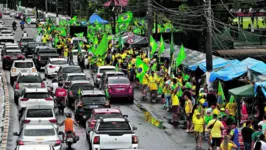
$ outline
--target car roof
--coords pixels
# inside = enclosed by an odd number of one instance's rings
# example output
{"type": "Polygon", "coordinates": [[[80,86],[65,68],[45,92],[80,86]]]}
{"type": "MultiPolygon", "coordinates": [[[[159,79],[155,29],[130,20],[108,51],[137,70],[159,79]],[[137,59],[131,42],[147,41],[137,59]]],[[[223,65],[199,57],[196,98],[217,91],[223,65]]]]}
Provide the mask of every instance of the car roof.
{"type": "Polygon", "coordinates": [[[78,80],[74,81],[71,81],[72,86],[74,84],[82,84],[86,83],[91,84],[91,82],[87,80],[78,80]]]}
{"type": "Polygon", "coordinates": [[[26,86],[25,91],[26,93],[30,92],[28,93],[33,93],[46,92],[47,93],[48,92],[47,88],[27,88],[26,86]]]}
{"type": "Polygon", "coordinates": [[[50,47],[47,46],[40,45],[35,48],[37,48],[42,49],[46,49],[50,47]]]}
{"type": "Polygon", "coordinates": [[[10,30],[1,30],[1,32],[13,32],[10,30]]]}
{"type": "Polygon", "coordinates": [[[20,72],[21,76],[29,76],[27,75],[39,76],[39,73],[35,72],[36,73],[30,72],[21,72],[21,74],[20,72]]]}
{"type": "Polygon", "coordinates": [[[108,72],[103,73],[105,74],[125,74],[123,72],[117,71],[112,71],[108,72]]]}
{"type": "Polygon", "coordinates": [[[39,48],[41,50],[55,50],[57,49],[46,46],[38,46],[35,48],[39,48]]]}
{"type": "Polygon", "coordinates": [[[29,59],[20,60],[22,59],[18,60],[15,60],[14,63],[25,62],[32,62],[33,64],[33,60],[29,59]]]}
{"type": "Polygon", "coordinates": [[[40,42],[29,42],[26,44],[36,44],[34,43],[40,44],[44,44],[40,42]]]}
{"type": "Polygon", "coordinates": [[[99,113],[104,113],[108,112],[115,113],[121,113],[120,109],[116,108],[96,108],[98,109],[94,109],[94,111],[96,114],[99,113]]]}
{"type": "Polygon", "coordinates": [[[68,73],[67,76],[78,76],[82,75],[86,76],[86,74],[84,73],[68,73]]]}
{"type": "Polygon", "coordinates": [[[5,46],[18,46],[18,44],[16,43],[5,43],[5,46]]]}
{"type": "Polygon", "coordinates": [[[33,39],[35,38],[29,37],[23,37],[20,39],[33,39]]]}
{"type": "Polygon", "coordinates": [[[8,52],[21,52],[21,50],[15,49],[14,50],[10,49],[5,51],[8,52]]]}
{"type": "Polygon", "coordinates": [[[105,95],[103,91],[98,89],[93,89],[95,90],[84,90],[81,92],[83,96],[84,95],[105,95]]]}
{"type": "Polygon", "coordinates": [[[25,124],[23,125],[24,129],[54,129],[55,128],[54,125],[50,124],[52,125],[39,125],[41,124],[35,125],[25,124]]]}
{"type": "Polygon", "coordinates": [[[60,66],[63,68],[71,68],[75,67],[76,68],[80,68],[80,66],[76,65],[71,65],[69,66],[60,66]]]}
{"type": "Polygon", "coordinates": [[[64,60],[66,61],[68,59],[64,58],[49,58],[50,62],[51,61],[64,60]]]}
{"type": "Polygon", "coordinates": [[[103,120],[102,118],[103,122],[115,122],[113,121],[120,122],[126,122],[126,119],[124,118],[103,118],[103,120]]]}
{"type": "Polygon", "coordinates": [[[121,76],[111,76],[113,77],[108,77],[108,79],[129,79],[127,77],[121,76]]]}
{"type": "Polygon", "coordinates": [[[41,145],[20,145],[16,148],[18,148],[18,150],[38,150],[36,149],[41,150],[50,150],[51,146],[49,145],[39,144],[41,145]]]}
{"type": "Polygon", "coordinates": [[[112,69],[115,69],[115,66],[100,66],[99,69],[110,69],[108,68],[112,69]]]}
{"type": "Polygon", "coordinates": [[[30,105],[25,108],[27,109],[52,109],[53,110],[54,109],[53,106],[49,105],[30,105]]]}

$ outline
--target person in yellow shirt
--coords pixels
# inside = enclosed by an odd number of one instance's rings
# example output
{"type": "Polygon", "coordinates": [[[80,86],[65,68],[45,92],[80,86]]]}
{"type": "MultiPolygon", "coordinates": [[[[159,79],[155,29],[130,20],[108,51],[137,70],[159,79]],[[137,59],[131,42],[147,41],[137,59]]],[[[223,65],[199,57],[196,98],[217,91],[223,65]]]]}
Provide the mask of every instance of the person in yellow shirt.
{"type": "Polygon", "coordinates": [[[150,62],[150,59],[147,57],[146,56],[143,60],[143,62],[147,64],[148,66],[150,62]]]}
{"type": "Polygon", "coordinates": [[[196,117],[194,121],[193,122],[194,130],[195,138],[197,146],[197,148],[202,148],[202,141],[203,133],[205,129],[204,119],[203,118],[200,114],[201,113],[196,112],[196,117]]]}
{"type": "Polygon", "coordinates": [[[149,80],[149,85],[150,91],[157,91],[158,90],[158,86],[156,82],[157,80],[157,78],[154,72],[152,71],[150,76],[149,77],[148,82],[149,80]]]}
{"type": "Polygon", "coordinates": [[[185,103],[185,111],[186,115],[187,119],[186,117],[187,123],[187,128],[186,132],[189,132],[190,127],[191,123],[192,115],[192,108],[193,110],[192,101],[188,98],[190,97],[189,93],[185,93],[184,95],[185,103]]]}
{"type": "Polygon", "coordinates": [[[218,117],[215,113],[213,116],[213,119],[209,121],[208,126],[207,124],[207,129],[210,130],[210,136],[212,140],[211,146],[212,148],[216,147],[218,150],[220,147],[220,146],[222,138],[222,131],[224,128],[224,127],[221,121],[217,119],[219,118],[218,117]]]}
{"type": "Polygon", "coordinates": [[[230,136],[229,135],[225,135],[224,138],[224,139],[220,146],[221,148],[221,150],[231,150],[234,149],[232,148],[237,149],[237,145],[232,141],[230,140],[230,136]]]}
{"type": "Polygon", "coordinates": [[[147,95],[147,92],[148,88],[147,90],[149,81],[149,75],[147,74],[145,74],[143,79],[142,82],[142,98],[145,99],[147,95]]]}
{"type": "Polygon", "coordinates": [[[232,117],[235,121],[235,118],[237,110],[237,104],[234,102],[228,102],[226,105],[225,110],[226,108],[226,111],[230,117],[231,119],[232,117]]]}
{"type": "Polygon", "coordinates": [[[215,113],[218,117],[220,113],[220,110],[219,110],[217,105],[213,104],[212,103],[211,107],[213,111],[212,111],[214,115],[215,113]]]}
{"type": "Polygon", "coordinates": [[[172,104],[172,113],[173,121],[173,125],[178,125],[177,122],[178,124],[179,109],[179,103],[180,105],[178,97],[176,94],[176,91],[174,94],[173,92],[171,96],[172,104]]]}
{"type": "Polygon", "coordinates": [[[165,102],[165,106],[167,110],[168,112],[169,110],[169,106],[170,108],[169,104],[171,99],[171,90],[169,85],[170,83],[170,81],[167,81],[165,84],[165,85],[163,89],[164,96],[165,102]]]}

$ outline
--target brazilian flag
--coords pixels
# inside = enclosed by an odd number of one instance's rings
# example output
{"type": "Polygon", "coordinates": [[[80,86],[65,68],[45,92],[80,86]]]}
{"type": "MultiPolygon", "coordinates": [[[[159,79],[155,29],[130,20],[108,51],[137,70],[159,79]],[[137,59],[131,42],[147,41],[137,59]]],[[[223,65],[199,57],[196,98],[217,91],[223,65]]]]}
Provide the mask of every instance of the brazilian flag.
{"type": "Polygon", "coordinates": [[[165,33],[169,33],[169,32],[173,31],[173,25],[170,23],[166,23],[162,26],[164,26],[164,31],[165,33]]]}
{"type": "Polygon", "coordinates": [[[59,23],[60,26],[66,26],[67,23],[66,20],[61,20],[59,23]]]}
{"type": "Polygon", "coordinates": [[[138,57],[136,60],[136,62],[137,74],[136,76],[139,80],[141,84],[143,80],[143,79],[149,68],[149,66],[138,57]]]}
{"type": "Polygon", "coordinates": [[[117,22],[120,23],[131,22],[131,21],[133,17],[133,13],[129,11],[127,12],[122,14],[118,16],[118,18],[117,22]]]}
{"type": "Polygon", "coordinates": [[[134,25],[139,28],[144,28],[145,27],[145,23],[144,19],[135,19],[134,21],[134,25]]]}
{"type": "Polygon", "coordinates": [[[58,28],[57,27],[58,34],[61,36],[67,36],[66,29],[62,27],[58,28]]]}

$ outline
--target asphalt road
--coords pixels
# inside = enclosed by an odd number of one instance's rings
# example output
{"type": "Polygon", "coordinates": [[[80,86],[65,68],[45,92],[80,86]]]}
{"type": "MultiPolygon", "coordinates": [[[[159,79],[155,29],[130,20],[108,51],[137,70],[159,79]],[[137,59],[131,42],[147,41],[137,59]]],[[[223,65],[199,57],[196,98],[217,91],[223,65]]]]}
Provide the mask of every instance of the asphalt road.
{"type": "MultiPolygon", "coordinates": [[[[131,123],[139,129],[135,132],[139,137],[139,148],[147,150],[167,150],[190,149],[195,149],[195,140],[190,136],[184,133],[184,130],[180,129],[176,130],[171,128],[164,130],[159,129],[153,126],[145,121],[144,114],[133,104],[129,104],[117,103],[112,105],[112,107],[120,108],[123,114],[127,114],[131,123]]],[[[10,84],[9,79],[10,73],[9,71],[5,71],[6,78],[8,79],[9,94],[11,106],[10,123],[9,130],[9,134],[7,146],[7,150],[14,150],[16,146],[16,138],[11,133],[19,131],[19,126],[17,114],[18,114],[17,107],[14,101],[13,97],[14,93],[13,88],[10,84]]],[[[85,136],[85,130],[83,127],[75,126],[76,133],[80,138],[79,142],[73,145],[73,150],[90,150],[85,136]]],[[[25,29],[31,38],[36,36],[36,29],[32,24],[32,27],[28,28],[25,25],[25,29]]],[[[14,19],[4,15],[3,20],[6,26],[8,26],[11,30],[11,25],[14,19]]],[[[19,27],[16,32],[15,35],[17,42],[21,38],[23,33],[19,27]]],[[[60,114],[57,119],[60,123],[66,118],[60,114]]],[[[139,98],[140,94],[138,91],[135,91],[135,98],[139,98]]],[[[66,107],[65,112],[71,112],[73,111],[67,108],[66,107]]],[[[68,149],[64,143],[62,150],[68,149]]],[[[90,76],[89,69],[84,71],[90,76]]],[[[48,79],[48,84],[52,82],[48,79]]],[[[60,127],[61,132],[63,129],[63,127],[60,127]]],[[[44,77],[43,71],[42,76],[44,77]]]]}

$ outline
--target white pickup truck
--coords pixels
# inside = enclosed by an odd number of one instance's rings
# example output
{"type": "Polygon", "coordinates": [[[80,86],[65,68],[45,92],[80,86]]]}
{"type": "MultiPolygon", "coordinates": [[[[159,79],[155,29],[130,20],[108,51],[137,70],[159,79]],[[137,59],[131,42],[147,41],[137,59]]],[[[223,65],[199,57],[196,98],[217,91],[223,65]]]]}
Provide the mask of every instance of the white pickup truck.
{"type": "Polygon", "coordinates": [[[97,121],[95,128],[91,131],[90,132],[88,139],[89,145],[91,150],[112,149],[138,149],[138,138],[135,133],[134,130],[138,129],[137,128],[132,126],[128,120],[127,118],[104,118],[106,119],[101,118],[101,119],[97,121]]]}

